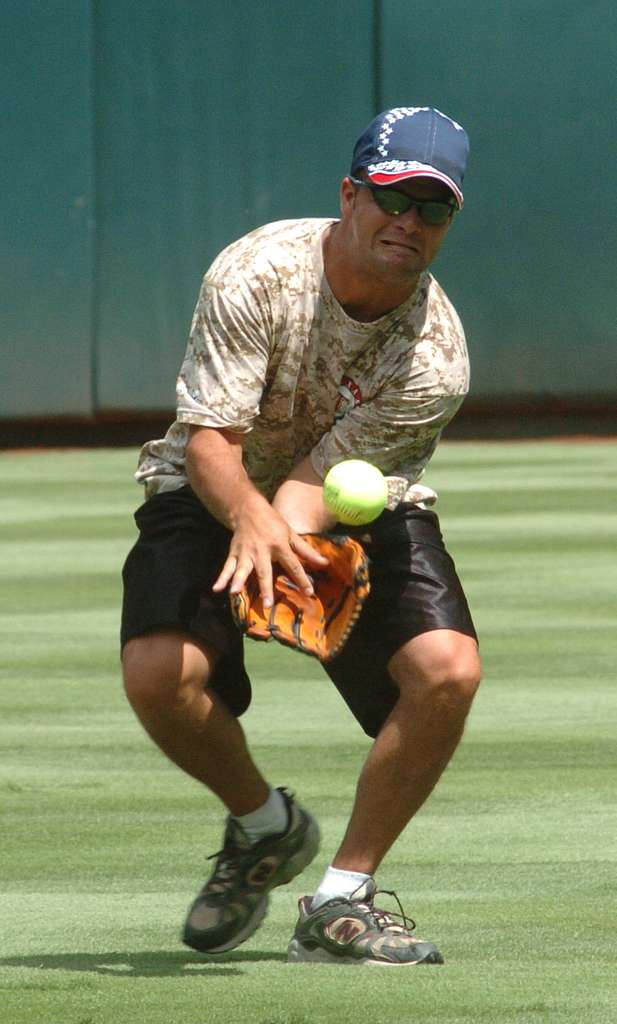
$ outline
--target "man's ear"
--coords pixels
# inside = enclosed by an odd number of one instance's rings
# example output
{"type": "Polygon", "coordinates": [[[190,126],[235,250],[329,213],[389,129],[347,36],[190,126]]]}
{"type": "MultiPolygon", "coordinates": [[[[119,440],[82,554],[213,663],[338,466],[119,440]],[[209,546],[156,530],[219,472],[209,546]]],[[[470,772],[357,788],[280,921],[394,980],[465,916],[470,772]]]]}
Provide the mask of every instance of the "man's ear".
{"type": "Polygon", "coordinates": [[[355,203],[357,189],[353,184],[347,175],[341,182],[340,191],[340,209],[343,216],[347,213],[351,212],[355,203]]]}

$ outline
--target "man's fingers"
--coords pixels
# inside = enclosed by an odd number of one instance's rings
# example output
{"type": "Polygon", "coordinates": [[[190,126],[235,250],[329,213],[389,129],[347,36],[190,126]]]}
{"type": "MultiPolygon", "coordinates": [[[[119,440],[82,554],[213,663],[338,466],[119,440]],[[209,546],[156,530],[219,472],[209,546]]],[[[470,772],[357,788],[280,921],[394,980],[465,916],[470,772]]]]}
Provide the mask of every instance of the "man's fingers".
{"type": "Polygon", "coordinates": [[[230,593],[238,593],[244,586],[254,567],[253,562],[250,558],[246,558],[242,559],[235,555],[229,555],[218,578],[213,585],[213,590],[218,591],[223,591],[228,585],[230,593]]]}
{"type": "Polygon", "coordinates": [[[229,555],[226,560],[221,571],[212,588],[215,591],[220,591],[224,589],[232,578],[237,568],[238,560],[235,555],[229,555]]]}
{"type": "Polygon", "coordinates": [[[317,551],[299,535],[293,531],[284,544],[268,544],[263,551],[255,544],[249,554],[242,546],[237,555],[230,552],[217,579],[213,585],[213,590],[219,592],[228,587],[230,594],[238,594],[242,589],[253,571],[256,575],[264,607],[271,607],[273,603],[273,562],[277,562],[297,586],[307,595],[312,595],[314,591],[312,582],[303,565],[303,561],[315,567],[322,567],[328,564],[328,559],[317,551]]]}
{"type": "Polygon", "coordinates": [[[314,548],[309,542],[305,540],[299,535],[295,535],[292,541],[293,549],[300,558],[317,566],[324,566],[328,564],[328,558],[314,548]]]}
{"type": "Polygon", "coordinates": [[[241,562],[234,556],[229,556],[221,573],[213,585],[214,591],[221,591],[229,584],[229,594],[237,594],[244,588],[250,575],[253,571],[257,577],[264,607],[270,607],[273,602],[273,578],[271,562],[267,561],[258,566],[254,565],[252,560],[246,559],[241,562]]]}
{"type": "Polygon", "coordinates": [[[280,559],[280,564],[288,575],[297,586],[305,593],[310,596],[314,593],[314,589],[312,581],[310,577],[306,572],[300,560],[292,554],[291,556],[280,559]]]}
{"type": "Polygon", "coordinates": [[[272,580],[272,563],[269,561],[265,561],[260,565],[255,565],[255,572],[259,585],[259,590],[264,608],[271,608],[274,598],[272,580]]]}
{"type": "Polygon", "coordinates": [[[245,559],[236,563],[235,570],[232,575],[229,590],[232,594],[238,593],[245,585],[254,567],[253,562],[249,559],[245,559]]]}

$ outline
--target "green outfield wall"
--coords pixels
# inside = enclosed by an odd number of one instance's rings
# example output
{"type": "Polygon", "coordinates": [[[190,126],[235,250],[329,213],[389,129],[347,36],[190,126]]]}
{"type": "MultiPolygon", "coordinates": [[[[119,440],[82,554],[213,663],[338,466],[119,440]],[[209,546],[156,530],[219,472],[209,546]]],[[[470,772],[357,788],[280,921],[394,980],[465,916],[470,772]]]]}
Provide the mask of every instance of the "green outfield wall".
{"type": "Polygon", "coordinates": [[[434,269],[463,317],[473,361],[472,394],[479,399],[555,396],[604,401],[617,397],[617,224],[613,212],[617,142],[615,131],[617,8],[613,2],[488,2],[415,4],[405,0],[341,3],[324,0],[250,3],[174,0],[4,0],[0,60],[5,112],[1,200],[3,213],[0,418],[103,415],[169,410],[200,278],[219,248],[260,223],[284,217],[337,215],[339,179],[346,173],[353,141],[374,113],[390,105],[434,104],[467,126],[473,145],[463,210],[434,269]]]}

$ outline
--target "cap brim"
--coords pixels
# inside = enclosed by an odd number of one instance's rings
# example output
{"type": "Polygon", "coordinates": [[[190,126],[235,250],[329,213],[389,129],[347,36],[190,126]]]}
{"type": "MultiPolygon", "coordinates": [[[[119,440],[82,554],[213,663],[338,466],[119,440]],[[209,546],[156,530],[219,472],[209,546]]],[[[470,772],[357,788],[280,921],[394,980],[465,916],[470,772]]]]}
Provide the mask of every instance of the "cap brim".
{"type": "Polygon", "coordinates": [[[436,180],[446,185],[452,192],[456,200],[458,208],[462,209],[464,202],[463,194],[453,180],[443,173],[428,166],[409,170],[399,170],[395,172],[378,171],[371,173],[366,169],[367,176],[373,184],[384,186],[390,185],[416,177],[429,178],[436,180]]]}

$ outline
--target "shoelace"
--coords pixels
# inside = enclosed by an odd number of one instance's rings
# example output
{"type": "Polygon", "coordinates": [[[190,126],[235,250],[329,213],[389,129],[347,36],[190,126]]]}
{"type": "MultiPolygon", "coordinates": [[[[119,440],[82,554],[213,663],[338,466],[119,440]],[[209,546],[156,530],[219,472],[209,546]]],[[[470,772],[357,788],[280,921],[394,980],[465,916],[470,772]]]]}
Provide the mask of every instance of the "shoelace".
{"type": "Polygon", "coordinates": [[[377,915],[379,928],[391,926],[401,927],[411,933],[416,927],[416,923],[412,918],[407,916],[396,892],[392,890],[376,890],[375,895],[382,894],[389,895],[395,899],[399,909],[398,913],[388,912],[380,908],[373,907],[372,910],[373,915],[377,915]],[[402,923],[400,924],[393,918],[400,918],[402,923]],[[383,920],[384,924],[380,924],[383,920]]]}
{"type": "MultiPolygon", "coordinates": [[[[206,860],[218,860],[215,869],[205,888],[210,890],[214,885],[218,888],[224,888],[232,880],[232,873],[238,859],[243,851],[233,842],[232,833],[228,832],[222,849],[208,856],[206,860]]],[[[285,787],[279,787],[280,791],[285,794],[289,802],[293,800],[294,794],[285,787]]]]}
{"type": "Polygon", "coordinates": [[[220,891],[230,884],[233,879],[233,872],[237,862],[242,852],[230,838],[228,838],[222,849],[208,856],[207,860],[216,860],[215,869],[205,888],[211,891],[220,891]]]}
{"type": "Polygon", "coordinates": [[[390,927],[400,928],[412,932],[416,927],[416,922],[411,918],[406,915],[399,898],[396,892],[392,890],[377,889],[369,901],[353,900],[354,893],[352,893],[349,902],[353,904],[354,902],[367,912],[380,930],[384,930],[390,927]],[[383,909],[374,906],[374,900],[376,896],[381,894],[388,895],[394,898],[400,912],[389,912],[383,909]],[[400,918],[402,923],[397,922],[394,918],[400,918]]]}
{"type": "MultiPolygon", "coordinates": [[[[213,892],[220,892],[233,881],[233,872],[239,859],[247,850],[238,846],[233,839],[233,831],[229,830],[227,834],[222,849],[208,856],[206,860],[217,860],[213,874],[203,889],[213,892]]],[[[281,791],[288,795],[290,800],[293,799],[293,794],[285,787],[279,787],[281,791]]]]}

